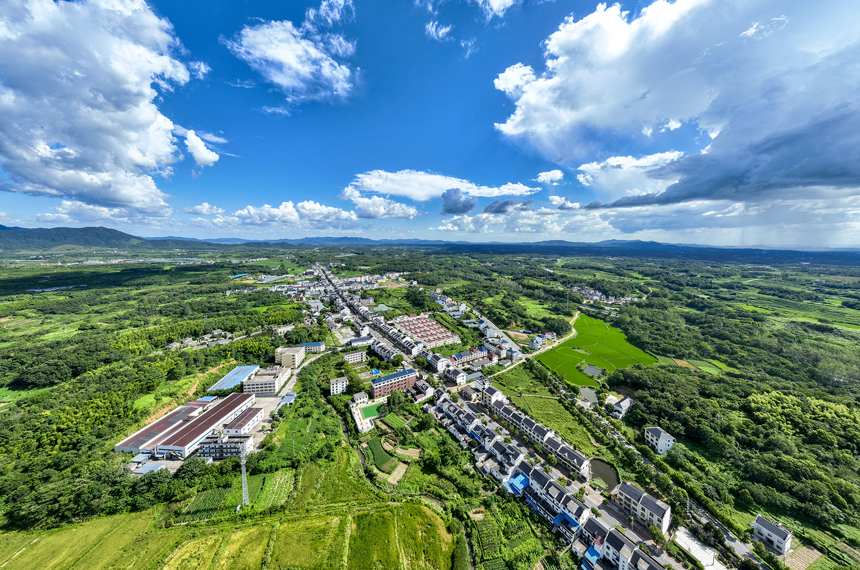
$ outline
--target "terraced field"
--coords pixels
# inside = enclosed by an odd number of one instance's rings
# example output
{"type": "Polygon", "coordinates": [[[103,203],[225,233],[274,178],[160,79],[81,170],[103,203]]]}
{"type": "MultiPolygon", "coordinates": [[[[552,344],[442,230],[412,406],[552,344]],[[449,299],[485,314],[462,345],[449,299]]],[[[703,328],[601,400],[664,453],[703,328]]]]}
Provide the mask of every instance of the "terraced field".
{"type": "Polygon", "coordinates": [[[582,315],[575,322],[576,336],[552,349],[540,354],[537,358],[557,374],[563,374],[568,382],[582,386],[597,386],[598,382],[593,376],[586,374],[579,369],[580,364],[591,365],[608,373],[618,369],[640,364],[647,366],[658,362],[657,358],[630,344],[622,332],[608,325],[603,321],[582,315]]]}

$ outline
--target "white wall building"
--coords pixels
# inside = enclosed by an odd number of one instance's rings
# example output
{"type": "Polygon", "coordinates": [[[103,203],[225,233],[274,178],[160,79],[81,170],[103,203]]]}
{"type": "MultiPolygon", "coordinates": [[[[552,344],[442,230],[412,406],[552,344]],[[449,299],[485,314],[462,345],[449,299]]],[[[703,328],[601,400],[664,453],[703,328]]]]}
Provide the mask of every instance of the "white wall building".
{"type": "Polygon", "coordinates": [[[666,431],[659,427],[646,427],[644,430],[645,441],[655,452],[661,455],[666,454],[672,447],[675,441],[675,439],[666,431]]]}

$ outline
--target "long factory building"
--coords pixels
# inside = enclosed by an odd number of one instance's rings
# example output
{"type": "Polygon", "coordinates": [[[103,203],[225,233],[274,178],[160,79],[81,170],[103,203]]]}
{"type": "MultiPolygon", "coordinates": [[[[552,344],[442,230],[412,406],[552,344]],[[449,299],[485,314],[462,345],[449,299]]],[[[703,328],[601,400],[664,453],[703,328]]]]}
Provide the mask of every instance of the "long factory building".
{"type": "Polygon", "coordinates": [[[232,422],[255,403],[255,395],[248,393],[233,393],[213,405],[211,401],[195,401],[180,407],[132,435],[115,446],[114,452],[169,454],[174,454],[184,459],[195,451],[203,439],[232,422]],[[200,414],[207,406],[211,406],[205,414],[200,414]]]}

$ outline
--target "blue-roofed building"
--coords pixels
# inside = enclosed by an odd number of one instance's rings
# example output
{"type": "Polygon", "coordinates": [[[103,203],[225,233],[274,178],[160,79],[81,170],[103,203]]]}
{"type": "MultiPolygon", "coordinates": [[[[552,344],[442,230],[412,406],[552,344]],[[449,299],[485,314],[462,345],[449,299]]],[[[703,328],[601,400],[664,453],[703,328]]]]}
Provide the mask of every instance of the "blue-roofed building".
{"type": "Polygon", "coordinates": [[[298,344],[299,346],[305,348],[306,353],[320,353],[324,352],[326,347],[325,342],[310,342],[298,344]]]}
{"type": "Polygon", "coordinates": [[[291,406],[294,402],[296,398],[297,394],[296,392],[286,392],[285,394],[276,407],[275,412],[277,412],[281,407],[285,406],[291,406]]]}
{"type": "Polygon", "coordinates": [[[251,365],[247,366],[239,366],[231,371],[215,384],[206,391],[224,390],[228,390],[232,389],[251,378],[260,368],[258,365],[251,365]]]}
{"type": "Polygon", "coordinates": [[[593,570],[597,567],[597,563],[601,556],[594,546],[590,546],[584,554],[582,564],[582,568],[586,570],[593,570]]]}
{"type": "Polygon", "coordinates": [[[231,276],[230,275],[230,279],[236,279],[242,277],[248,276],[247,272],[242,274],[239,274],[231,276]]]}
{"type": "Polygon", "coordinates": [[[198,398],[198,401],[209,402],[210,402],[217,399],[217,396],[203,396],[198,398]]]}
{"type": "Polygon", "coordinates": [[[373,399],[376,399],[396,391],[413,387],[418,377],[417,371],[411,368],[381,377],[371,379],[371,395],[373,399]]]}
{"type": "Polygon", "coordinates": [[[147,473],[154,472],[164,469],[166,469],[166,465],[164,463],[153,462],[147,463],[138,468],[134,473],[136,475],[143,475],[147,473]]]}
{"type": "Polygon", "coordinates": [[[522,472],[516,476],[508,481],[507,485],[510,491],[514,493],[515,495],[520,496],[529,485],[530,481],[522,472]]]}

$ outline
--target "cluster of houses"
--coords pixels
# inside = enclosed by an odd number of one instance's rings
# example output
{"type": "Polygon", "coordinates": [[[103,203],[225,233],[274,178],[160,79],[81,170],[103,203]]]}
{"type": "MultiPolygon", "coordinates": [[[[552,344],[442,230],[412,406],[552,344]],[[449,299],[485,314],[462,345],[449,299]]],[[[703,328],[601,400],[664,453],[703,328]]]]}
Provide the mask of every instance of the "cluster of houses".
{"type": "MultiPolygon", "coordinates": [[[[510,406],[505,395],[485,378],[475,383],[484,409],[472,404],[459,405],[453,402],[445,390],[437,389],[434,395],[434,403],[425,406],[459,442],[464,449],[471,447],[479,469],[485,474],[498,480],[507,491],[524,500],[528,508],[545,519],[555,532],[566,539],[579,554],[587,570],[596,570],[597,560],[606,559],[621,570],[663,570],[663,566],[639,547],[640,540],[615,527],[607,527],[592,515],[592,510],[565,485],[549,476],[552,470],[539,461],[527,460],[525,448],[517,445],[510,434],[515,430],[530,443],[540,445],[546,454],[550,454],[578,480],[587,481],[590,476],[590,459],[564,442],[550,429],[510,406]]],[[[663,532],[667,531],[671,520],[671,510],[668,505],[626,482],[622,482],[612,492],[614,504],[641,524],[658,526],[663,532]]]]}
{"type": "Polygon", "coordinates": [[[215,329],[210,333],[204,334],[198,339],[194,339],[190,337],[184,338],[179,342],[170,343],[165,347],[169,350],[182,350],[193,349],[197,350],[205,348],[209,348],[230,343],[232,338],[232,334],[220,329],[215,329]]]}
{"type": "Polygon", "coordinates": [[[536,335],[530,342],[529,347],[533,350],[539,350],[543,348],[556,341],[556,337],[555,333],[549,332],[541,335],[536,335]]]}
{"type": "Polygon", "coordinates": [[[581,294],[586,301],[594,301],[606,303],[610,303],[622,305],[626,303],[637,301],[638,297],[617,297],[610,295],[609,296],[605,295],[599,291],[586,286],[572,286],[571,291],[581,294]]]}
{"type": "Polygon", "coordinates": [[[441,288],[438,288],[433,292],[428,293],[428,296],[441,306],[442,310],[449,314],[455,318],[461,318],[463,314],[468,308],[465,303],[459,303],[443,293],[441,288]]]}

